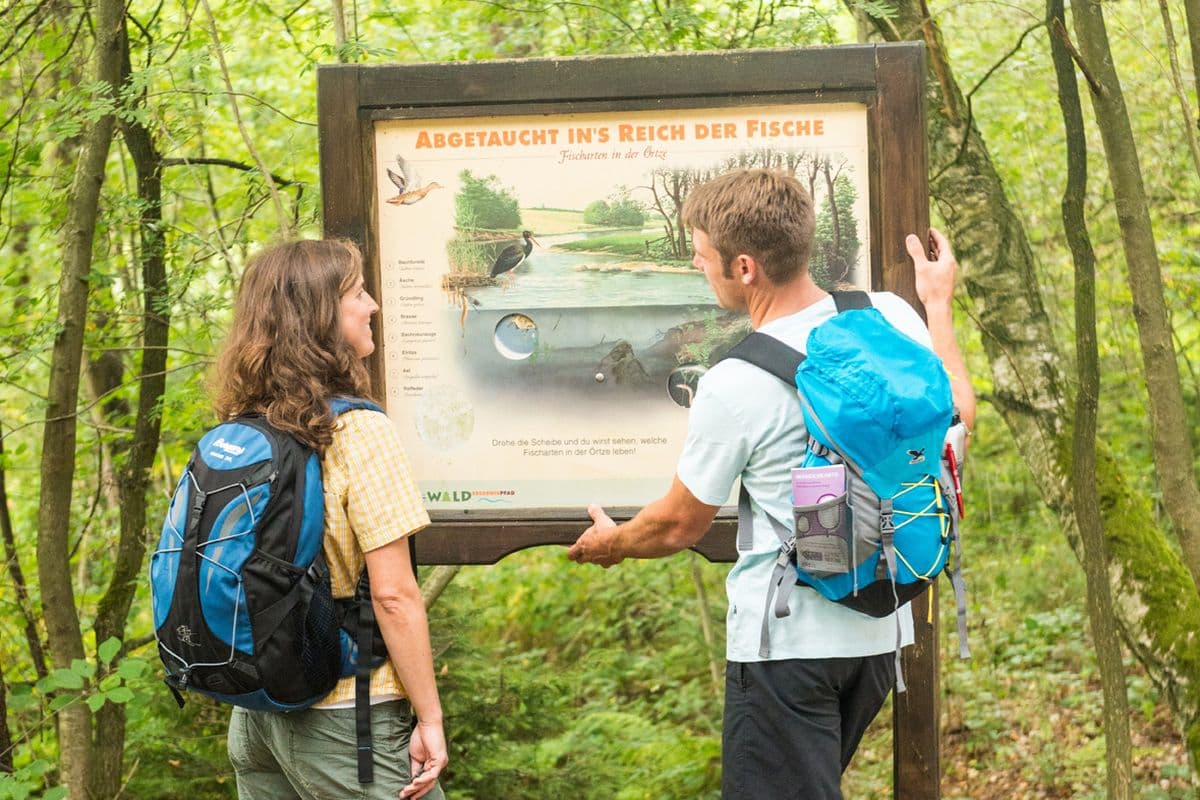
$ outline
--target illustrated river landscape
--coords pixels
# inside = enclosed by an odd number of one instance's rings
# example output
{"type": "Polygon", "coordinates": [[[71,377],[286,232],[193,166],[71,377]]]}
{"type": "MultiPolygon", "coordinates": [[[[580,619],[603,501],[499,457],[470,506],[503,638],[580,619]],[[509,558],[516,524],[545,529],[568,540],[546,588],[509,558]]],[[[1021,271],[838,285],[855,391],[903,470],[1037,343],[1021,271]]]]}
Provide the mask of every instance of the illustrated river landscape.
{"type": "Polygon", "coordinates": [[[689,405],[694,386],[716,344],[723,350],[746,329],[745,317],[727,313],[715,305],[704,275],[685,262],[662,263],[621,254],[567,249],[563,246],[602,234],[574,232],[535,237],[538,243],[515,269],[496,278],[495,285],[474,286],[452,296],[447,309],[461,332],[463,362],[472,381],[490,386],[500,393],[547,399],[548,394],[586,404],[617,392],[645,395],[647,401],[689,405]]]}

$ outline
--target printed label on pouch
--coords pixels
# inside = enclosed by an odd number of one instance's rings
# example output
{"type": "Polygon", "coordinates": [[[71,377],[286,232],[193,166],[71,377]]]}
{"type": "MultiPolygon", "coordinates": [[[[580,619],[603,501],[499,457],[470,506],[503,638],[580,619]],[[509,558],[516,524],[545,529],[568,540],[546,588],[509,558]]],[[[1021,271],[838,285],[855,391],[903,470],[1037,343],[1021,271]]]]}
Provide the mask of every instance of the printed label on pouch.
{"type": "Polygon", "coordinates": [[[792,493],[792,502],[794,506],[805,506],[817,504],[841,495],[845,492],[845,466],[841,464],[817,467],[797,468],[791,469],[792,493]]]}

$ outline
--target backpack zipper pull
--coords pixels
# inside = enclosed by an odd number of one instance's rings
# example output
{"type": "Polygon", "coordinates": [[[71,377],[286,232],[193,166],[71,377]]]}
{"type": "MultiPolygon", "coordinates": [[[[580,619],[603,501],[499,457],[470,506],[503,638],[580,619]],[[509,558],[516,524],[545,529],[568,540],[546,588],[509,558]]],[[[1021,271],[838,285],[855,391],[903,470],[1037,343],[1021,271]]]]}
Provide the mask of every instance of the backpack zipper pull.
{"type": "Polygon", "coordinates": [[[176,701],[179,708],[184,708],[185,704],[185,700],[180,691],[170,684],[164,681],[172,693],[176,701]]]}

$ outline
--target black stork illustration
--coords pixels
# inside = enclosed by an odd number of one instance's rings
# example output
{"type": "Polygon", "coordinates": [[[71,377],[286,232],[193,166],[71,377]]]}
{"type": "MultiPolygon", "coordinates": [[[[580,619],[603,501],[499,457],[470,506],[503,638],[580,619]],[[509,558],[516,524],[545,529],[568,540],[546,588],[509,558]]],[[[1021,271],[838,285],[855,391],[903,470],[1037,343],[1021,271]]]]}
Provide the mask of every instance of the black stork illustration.
{"type": "Polygon", "coordinates": [[[503,248],[497,257],[490,270],[490,276],[495,277],[512,270],[525,261],[531,252],[534,244],[538,244],[529,230],[522,231],[523,244],[513,243],[503,248]]]}
{"type": "Polygon", "coordinates": [[[419,175],[402,157],[396,156],[397,171],[388,168],[386,171],[389,179],[398,190],[399,194],[384,201],[390,204],[395,205],[411,205],[421,200],[432,190],[441,187],[437,182],[432,182],[422,185],[419,175]]]}

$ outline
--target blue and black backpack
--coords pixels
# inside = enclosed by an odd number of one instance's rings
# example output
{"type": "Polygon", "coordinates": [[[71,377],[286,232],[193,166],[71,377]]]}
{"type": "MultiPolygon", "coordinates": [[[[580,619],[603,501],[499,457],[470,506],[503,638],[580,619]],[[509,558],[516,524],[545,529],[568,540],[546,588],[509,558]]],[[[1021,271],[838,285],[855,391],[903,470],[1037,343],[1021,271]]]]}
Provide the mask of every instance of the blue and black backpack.
{"type": "MultiPolygon", "coordinates": [[[[387,654],[375,621],[365,570],[352,600],[333,600],[323,548],[324,500],[320,459],[316,452],[257,415],[245,415],[218,425],[201,437],[176,487],[150,567],[155,636],[166,673],[165,681],[182,707],[184,690],[198,692],[222,702],[259,711],[288,712],[310,707],[329,693],[340,678],[356,674],[360,782],[371,783],[369,673],[387,654]]],[[[356,408],[383,412],[376,404],[356,398],[336,398],[330,402],[335,416],[356,408]]]]}
{"type": "MultiPolygon", "coordinates": [[[[885,617],[924,591],[943,570],[949,575],[958,603],[960,655],[967,658],[965,619],[965,584],[960,572],[959,509],[955,501],[956,482],[944,453],[952,426],[963,429],[955,416],[948,377],[938,355],[893,327],[872,304],[866,292],[833,292],[838,314],[810,331],[806,356],[769,335],[753,331],[724,356],[750,362],[796,388],[809,438],[801,468],[845,464],[845,491],[815,504],[796,506],[788,523],[768,518],[782,545],[766,600],[759,655],[769,657],[769,615],[788,616],[788,598],[795,584],[810,586],[826,598],[873,617],[885,617]],[[822,562],[831,552],[839,556],[836,568],[822,562]],[[946,568],[952,547],[955,553],[955,568],[946,568]]],[[[750,497],[743,487],[739,503],[739,549],[747,549],[751,538],[750,497]]],[[[897,620],[897,691],[905,690],[899,666],[900,628],[897,620]]]]}

